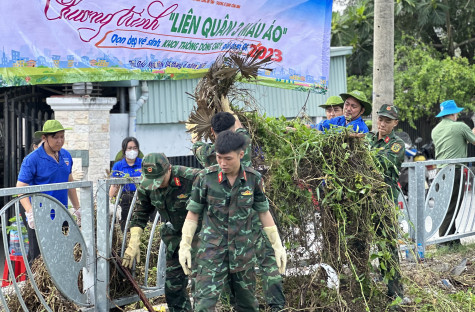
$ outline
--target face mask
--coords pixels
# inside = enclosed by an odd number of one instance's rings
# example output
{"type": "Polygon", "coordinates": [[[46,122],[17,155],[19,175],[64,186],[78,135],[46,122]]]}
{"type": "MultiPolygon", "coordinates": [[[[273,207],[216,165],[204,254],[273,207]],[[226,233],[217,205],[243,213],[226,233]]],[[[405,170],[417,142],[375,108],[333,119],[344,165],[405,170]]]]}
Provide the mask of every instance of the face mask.
{"type": "Polygon", "coordinates": [[[138,151],[134,150],[128,150],[130,151],[126,151],[126,158],[131,160],[135,159],[138,155],[138,151]]]}

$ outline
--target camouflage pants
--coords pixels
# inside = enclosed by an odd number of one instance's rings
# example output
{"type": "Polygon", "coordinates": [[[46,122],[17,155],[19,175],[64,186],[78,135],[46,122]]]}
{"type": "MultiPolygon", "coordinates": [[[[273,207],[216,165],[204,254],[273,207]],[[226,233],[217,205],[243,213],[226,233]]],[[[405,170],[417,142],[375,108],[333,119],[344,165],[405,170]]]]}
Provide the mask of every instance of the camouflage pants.
{"type": "Polygon", "coordinates": [[[188,282],[188,276],[185,275],[179,261],[178,252],[181,236],[173,234],[169,228],[162,227],[161,229],[162,241],[167,245],[166,260],[166,269],[165,292],[165,296],[169,311],[172,312],[177,312],[192,311],[188,294],[186,289],[188,282]]]}
{"type": "Polygon", "coordinates": [[[193,296],[195,303],[195,312],[202,312],[215,311],[216,305],[225,285],[229,285],[232,293],[234,293],[236,301],[235,307],[236,311],[251,312],[253,311],[258,312],[258,302],[255,296],[255,289],[256,277],[254,268],[251,267],[246,270],[233,273],[229,272],[229,262],[227,258],[221,263],[217,264],[211,260],[207,261],[201,260],[197,263],[197,273],[195,281],[195,290],[193,296]]]}
{"type": "Polygon", "coordinates": [[[267,305],[271,308],[272,311],[278,311],[284,308],[285,304],[285,297],[283,291],[283,280],[278,270],[275,257],[275,253],[272,246],[263,230],[259,228],[260,234],[256,244],[256,255],[262,281],[262,285],[266,300],[267,305]]]}
{"type": "MultiPolygon", "coordinates": [[[[275,253],[270,242],[260,226],[256,232],[257,239],[255,247],[256,255],[261,278],[263,291],[265,298],[267,304],[272,311],[279,311],[285,308],[285,297],[283,291],[283,280],[278,270],[275,258],[275,253]]],[[[225,284],[225,292],[229,294],[229,299],[232,306],[236,306],[236,301],[232,289],[225,284]]]]}

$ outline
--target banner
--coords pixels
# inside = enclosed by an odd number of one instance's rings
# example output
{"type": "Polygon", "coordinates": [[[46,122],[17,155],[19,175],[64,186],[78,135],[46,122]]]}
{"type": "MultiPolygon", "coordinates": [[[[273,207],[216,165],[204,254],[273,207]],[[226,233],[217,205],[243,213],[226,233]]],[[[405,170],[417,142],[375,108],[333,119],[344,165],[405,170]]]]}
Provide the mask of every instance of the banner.
{"type": "Polygon", "coordinates": [[[330,59],[330,37],[332,0],[266,0],[228,0],[224,1],[208,0],[116,0],[112,1],[94,0],[36,0],[20,1],[6,0],[0,2],[0,32],[2,48],[0,52],[0,87],[42,84],[55,84],[92,81],[187,79],[201,77],[220,54],[230,50],[252,56],[258,51],[263,51],[260,58],[272,56],[272,71],[264,70],[259,72],[260,84],[271,86],[323,93],[327,91],[330,59]]]}

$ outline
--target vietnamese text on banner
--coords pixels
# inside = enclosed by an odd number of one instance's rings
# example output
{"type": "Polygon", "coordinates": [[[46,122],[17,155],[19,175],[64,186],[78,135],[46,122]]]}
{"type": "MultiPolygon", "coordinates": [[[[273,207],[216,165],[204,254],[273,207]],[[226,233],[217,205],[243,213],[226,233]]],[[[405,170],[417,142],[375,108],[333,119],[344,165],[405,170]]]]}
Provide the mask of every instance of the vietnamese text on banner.
{"type": "Polygon", "coordinates": [[[260,58],[272,56],[272,71],[264,70],[259,72],[260,83],[269,86],[325,93],[327,89],[330,59],[330,37],[332,0],[266,0],[228,0],[224,1],[208,0],[118,0],[110,1],[88,0],[29,0],[27,6],[15,1],[0,1],[0,35],[2,39],[2,49],[0,53],[0,87],[42,84],[55,84],[90,81],[188,79],[202,77],[219,54],[231,50],[251,56],[261,50],[260,58]]]}

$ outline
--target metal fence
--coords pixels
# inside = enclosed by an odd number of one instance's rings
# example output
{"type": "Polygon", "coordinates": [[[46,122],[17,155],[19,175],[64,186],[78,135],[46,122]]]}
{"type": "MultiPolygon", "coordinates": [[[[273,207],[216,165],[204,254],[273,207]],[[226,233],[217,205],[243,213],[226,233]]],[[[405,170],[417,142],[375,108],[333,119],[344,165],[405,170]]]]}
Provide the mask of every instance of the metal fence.
{"type": "MultiPolygon", "coordinates": [[[[7,228],[9,215],[15,215],[16,220],[20,220],[20,200],[28,195],[31,199],[34,215],[36,235],[43,260],[53,282],[64,297],[82,307],[81,311],[109,311],[112,306],[120,306],[139,301],[139,297],[135,295],[112,299],[109,294],[109,278],[112,240],[114,233],[116,207],[109,205],[109,187],[113,184],[120,185],[119,198],[124,184],[132,183],[130,179],[105,179],[99,181],[96,197],[93,193],[93,183],[88,181],[53,184],[15,188],[0,189],[0,197],[15,196],[0,211],[0,218],[2,229],[3,249],[9,274],[12,286],[2,288],[0,295],[0,304],[3,311],[10,311],[7,297],[12,295],[12,288],[18,298],[23,311],[29,311],[19,291],[25,285],[16,280],[9,251],[7,228]],[[81,223],[80,227],[62,204],[54,198],[40,192],[73,188],[80,189],[79,193],[81,205],[81,223]],[[94,200],[95,196],[97,200],[96,211],[94,209],[94,200]]],[[[149,273],[150,249],[159,218],[158,213],[153,223],[148,245],[145,270],[145,280],[139,283],[147,298],[163,295],[165,279],[165,248],[161,242],[157,267],[156,285],[148,285],[147,278],[149,273]]],[[[20,222],[15,225],[18,232],[22,259],[25,265],[25,273],[45,311],[52,311],[38,289],[26,256],[26,250],[20,222]]],[[[124,235],[119,256],[123,255],[126,244],[126,235],[124,235]]],[[[131,216],[132,208],[127,219],[131,216]]]]}
{"type": "Polygon", "coordinates": [[[423,250],[427,245],[443,243],[475,235],[475,200],[474,191],[475,176],[472,170],[471,162],[475,162],[475,158],[465,158],[461,159],[437,160],[418,162],[406,162],[401,166],[409,168],[409,190],[407,198],[400,194],[399,199],[400,205],[403,209],[403,216],[401,222],[416,246],[422,246],[423,250]],[[426,166],[436,165],[441,167],[427,190],[426,188],[426,166]],[[439,229],[445,219],[452,197],[454,201],[455,210],[452,217],[447,220],[447,230],[439,234],[439,229]],[[455,184],[459,187],[454,189],[454,183],[457,179],[462,182],[455,184]],[[456,228],[454,233],[449,233],[452,227],[456,228]]]}

